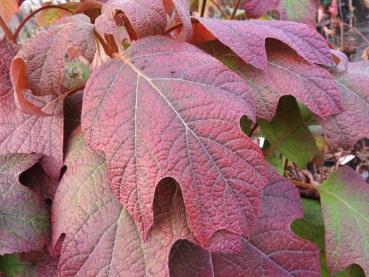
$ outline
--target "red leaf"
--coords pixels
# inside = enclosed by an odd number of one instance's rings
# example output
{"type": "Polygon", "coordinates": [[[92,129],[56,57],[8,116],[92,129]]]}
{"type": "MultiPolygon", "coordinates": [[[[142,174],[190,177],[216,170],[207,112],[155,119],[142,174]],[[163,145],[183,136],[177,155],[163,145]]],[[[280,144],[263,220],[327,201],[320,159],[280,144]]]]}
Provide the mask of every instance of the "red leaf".
{"type": "Polygon", "coordinates": [[[1,239],[0,246],[0,255],[37,250],[41,250],[48,241],[49,221],[47,208],[44,202],[28,188],[20,184],[18,180],[20,174],[38,161],[40,157],[36,155],[15,154],[13,155],[0,156],[0,206],[1,216],[0,235],[1,239]]]}
{"type": "Polygon", "coordinates": [[[110,0],[102,7],[102,15],[98,17],[96,22],[103,30],[112,34],[116,33],[114,31],[117,27],[115,20],[115,16],[120,12],[124,14],[123,18],[123,22],[130,35],[131,39],[135,40],[151,35],[163,34],[164,33],[167,22],[165,11],[162,0],[149,0],[151,1],[143,0],[110,0]]]}
{"type": "Polygon", "coordinates": [[[350,148],[359,140],[363,138],[369,138],[369,86],[369,61],[363,61],[365,62],[350,63],[347,71],[342,74],[336,74],[336,80],[342,94],[344,112],[330,117],[326,119],[322,119],[321,123],[332,145],[350,148]]]}
{"type": "Polygon", "coordinates": [[[139,231],[128,213],[115,198],[110,189],[107,178],[105,160],[90,150],[80,135],[71,140],[66,158],[67,171],[64,176],[56,193],[53,208],[53,245],[57,245],[60,235],[65,234],[65,238],[62,244],[58,276],[127,276],[131,277],[148,275],[153,276],[168,276],[168,259],[170,250],[175,241],[179,239],[187,239],[192,240],[185,218],[185,212],[180,192],[173,182],[163,182],[157,190],[154,206],[155,224],[151,230],[145,242],[141,240],[139,231]]]}
{"type": "Polygon", "coordinates": [[[244,0],[244,7],[247,16],[253,18],[257,18],[263,15],[268,11],[279,8],[278,7],[278,3],[279,5],[280,0],[244,0]]]}
{"type": "Polygon", "coordinates": [[[219,43],[210,42],[203,46],[207,52],[209,52],[242,76],[254,90],[256,96],[257,110],[257,117],[271,121],[275,114],[279,101],[282,96],[290,95],[295,97],[305,105],[313,112],[320,117],[327,117],[342,112],[342,104],[341,93],[334,79],[328,71],[319,66],[307,63],[292,50],[285,46],[278,43],[273,43],[273,46],[267,45],[268,61],[268,66],[265,71],[257,70],[251,66],[246,64],[231,51],[219,43]]]}
{"type": "Polygon", "coordinates": [[[178,42],[165,37],[151,37],[136,42],[129,49],[122,61],[115,60],[104,64],[92,74],[86,86],[82,111],[82,127],[87,141],[94,149],[105,153],[108,165],[108,176],[114,193],[129,212],[145,238],[153,222],[152,205],[156,186],[161,179],[169,176],[175,178],[181,187],[186,205],[186,214],[191,230],[203,246],[210,244],[210,238],[217,230],[225,230],[237,234],[247,233],[256,218],[262,189],[266,183],[267,174],[264,160],[258,147],[240,131],[239,122],[241,116],[245,114],[254,121],[254,100],[243,80],[216,60],[190,44],[178,42]]]}
{"type": "Polygon", "coordinates": [[[25,43],[17,55],[25,61],[27,67],[28,85],[31,90],[33,95],[41,96],[48,95],[59,95],[65,92],[61,86],[64,75],[64,62],[65,54],[71,49],[77,49],[88,61],[92,62],[95,54],[95,41],[93,32],[94,28],[87,16],[81,14],[64,18],[46,31],[40,33],[25,43]]]}
{"type": "Polygon", "coordinates": [[[63,106],[60,99],[54,99],[50,96],[37,99],[30,96],[33,103],[44,104],[49,103],[41,110],[48,114],[53,114],[53,116],[41,116],[26,114],[21,111],[16,107],[10,80],[9,69],[11,60],[17,49],[17,48],[4,40],[0,42],[1,56],[3,57],[0,61],[0,125],[1,129],[0,138],[0,154],[19,153],[35,153],[45,155],[41,162],[46,172],[55,178],[59,177],[60,172],[63,162],[63,106]]]}
{"type": "Polygon", "coordinates": [[[246,21],[224,20],[216,20],[212,19],[198,18],[199,21],[221,42],[230,48],[246,62],[259,69],[267,70],[267,57],[265,47],[265,42],[267,38],[272,38],[281,41],[289,46],[308,62],[313,63],[327,65],[332,65],[332,59],[327,43],[323,37],[313,29],[303,24],[294,22],[280,21],[250,20],[246,21]]]}
{"type": "Polygon", "coordinates": [[[270,184],[264,189],[262,204],[258,220],[251,233],[249,240],[243,238],[243,251],[238,254],[229,254],[211,253],[200,248],[188,242],[181,242],[174,246],[170,258],[170,270],[172,276],[222,276],[227,277],[240,276],[244,277],[265,276],[320,276],[319,249],[313,244],[296,237],[291,231],[289,226],[294,219],[302,217],[303,213],[298,192],[294,186],[272,170],[270,172],[270,184]]]}

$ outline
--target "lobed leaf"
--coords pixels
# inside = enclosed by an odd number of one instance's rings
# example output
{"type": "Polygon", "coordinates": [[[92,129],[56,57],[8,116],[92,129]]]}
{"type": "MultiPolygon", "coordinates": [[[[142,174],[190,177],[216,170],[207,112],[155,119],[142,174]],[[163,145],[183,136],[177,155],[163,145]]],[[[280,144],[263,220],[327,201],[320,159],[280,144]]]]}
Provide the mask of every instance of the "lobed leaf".
{"type": "Polygon", "coordinates": [[[365,61],[363,62],[350,63],[347,71],[342,74],[335,74],[337,82],[337,84],[341,91],[343,102],[343,112],[320,121],[330,141],[333,146],[342,146],[350,149],[357,141],[363,138],[369,138],[369,89],[369,62],[365,61]]]}
{"type": "Polygon", "coordinates": [[[266,48],[268,56],[267,67],[265,71],[258,70],[247,64],[230,50],[219,43],[211,42],[200,46],[210,53],[236,72],[247,81],[255,93],[256,99],[256,110],[257,118],[259,118],[271,121],[275,114],[280,98],[287,95],[293,96],[307,107],[318,116],[323,118],[342,112],[342,100],[341,93],[334,79],[328,71],[316,65],[307,63],[292,50],[278,43],[268,44],[266,48]]]}
{"type": "Polygon", "coordinates": [[[180,191],[171,181],[164,181],[157,190],[154,205],[155,223],[145,241],[141,240],[139,231],[131,217],[115,198],[110,189],[107,178],[106,164],[104,159],[90,150],[85,143],[81,135],[77,135],[71,140],[66,158],[67,171],[63,177],[56,194],[53,206],[53,246],[57,245],[61,235],[66,234],[62,244],[57,275],[61,277],[68,276],[168,276],[168,259],[170,250],[175,241],[179,239],[193,239],[187,227],[184,208],[180,191]]]}
{"type": "Polygon", "coordinates": [[[152,0],[148,1],[144,0],[110,0],[102,7],[102,15],[97,20],[97,25],[99,25],[101,29],[112,34],[117,27],[115,15],[119,12],[124,13],[123,22],[133,41],[147,36],[154,35],[163,34],[165,30],[167,23],[166,15],[162,0],[152,0]]]}
{"type": "Polygon", "coordinates": [[[332,58],[327,43],[321,35],[311,28],[303,24],[294,22],[282,21],[250,20],[246,21],[226,20],[221,20],[198,18],[202,25],[210,32],[221,42],[232,50],[247,63],[250,64],[258,69],[267,70],[267,55],[265,47],[266,39],[270,38],[278,40],[286,44],[294,50],[303,58],[308,62],[325,65],[332,65],[332,58]]]}
{"type": "Polygon", "coordinates": [[[297,189],[289,182],[277,174],[274,170],[270,169],[270,181],[263,191],[262,205],[258,219],[252,231],[249,239],[242,238],[243,248],[241,253],[228,254],[216,253],[211,253],[187,242],[182,242],[175,245],[171,253],[170,262],[171,276],[222,276],[226,277],[237,276],[249,277],[256,276],[320,276],[319,271],[319,251],[317,247],[311,243],[301,239],[293,235],[289,227],[291,221],[302,216],[302,212],[299,195],[297,189]]]}
{"type": "Polygon", "coordinates": [[[35,155],[17,154],[13,155],[0,156],[0,223],[0,235],[1,239],[0,244],[0,255],[37,250],[41,250],[48,241],[49,223],[48,211],[44,202],[28,188],[20,184],[18,180],[20,174],[24,171],[29,168],[39,160],[39,156],[35,155]]]}
{"type": "Polygon", "coordinates": [[[48,104],[42,110],[49,114],[53,114],[53,116],[41,116],[26,114],[19,110],[16,106],[9,74],[9,69],[11,60],[17,51],[17,47],[2,39],[0,46],[2,58],[0,62],[0,125],[1,129],[0,136],[0,154],[19,153],[35,153],[45,155],[41,162],[46,172],[55,178],[59,177],[60,172],[63,162],[63,107],[62,100],[58,98],[54,99],[50,96],[46,96],[38,99],[34,97],[31,98],[33,102],[38,104],[48,102],[48,104]]]}
{"type": "MultiPolygon", "coordinates": [[[[87,16],[79,14],[62,19],[45,31],[38,34],[22,46],[17,56],[21,58],[25,61],[27,68],[27,82],[29,87],[32,91],[32,94],[37,96],[54,95],[59,95],[63,93],[62,83],[64,76],[64,59],[66,54],[72,50],[76,50],[91,63],[95,54],[95,47],[94,28],[87,16]]],[[[17,66],[17,64],[12,64],[12,67],[17,66]]]]}
{"type": "Polygon", "coordinates": [[[262,188],[267,184],[266,164],[258,147],[240,131],[239,120],[243,114],[255,120],[253,97],[243,80],[216,60],[190,44],[179,42],[163,37],[150,37],[135,42],[120,60],[111,61],[103,65],[92,74],[86,86],[82,111],[82,129],[88,142],[94,150],[104,152],[107,160],[108,176],[114,193],[132,216],[144,238],[153,223],[152,205],[156,186],[162,179],[169,176],[175,178],[182,190],[186,207],[186,215],[191,230],[202,246],[212,244],[210,239],[217,230],[225,230],[235,234],[247,234],[257,215],[262,188]]]}
{"type": "Polygon", "coordinates": [[[359,265],[363,268],[365,275],[369,275],[369,188],[364,179],[349,167],[341,167],[335,172],[321,185],[317,187],[321,197],[322,214],[324,219],[325,229],[325,239],[327,263],[330,270],[334,273],[344,270],[348,266],[355,263],[359,265]]]}

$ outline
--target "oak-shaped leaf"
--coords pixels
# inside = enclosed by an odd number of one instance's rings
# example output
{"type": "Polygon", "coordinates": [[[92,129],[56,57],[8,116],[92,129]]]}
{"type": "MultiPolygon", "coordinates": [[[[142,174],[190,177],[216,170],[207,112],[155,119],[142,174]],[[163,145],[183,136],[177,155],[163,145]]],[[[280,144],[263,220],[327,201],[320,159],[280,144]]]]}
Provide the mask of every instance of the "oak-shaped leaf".
{"type": "Polygon", "coordinates": [[[0,155],[0,219],[1,222],[0,227],[0,255],[38,250],[42,249],[48,241],[49,223],[49,214],[45,202],[40,198],[30,189],[22,185],[19,181],[19,175],[38,161],[40,157],[38,155],[18,154],[0,155]]]}
{"type": "Polygon", "coordinates": [[[365,275],[369,275],[369,186],[362,177],[349,167],[342,167],[328,177],[324,183],[317,187],[321,198],[322,213],[325,227],[325,235],[326,255],[328,266],[331,272],[335,273],[343,270],[348,266],[355,263],[359,265],[363,268],[365,275]]]}
{"type": "Polygon", "coordinates": [[[369,61],[364,61],[362,62],[350,63],[347,71],[341,74],[335,74],[337,84],[341,91],[343,102],[343,108],[344,112],[321,120],[322,126],[332,145],[350,148],[359,140],[363,138],[369,138],[369,85],[369,61]]]}
{"type": "Polygon", "coordinates": [[[114,193],[131,215],[145,238],[153,222],[152,205],[156,186],[163,177],[174,177],[181,187],[186,207],[187,219],[191,230],[202,246],[208,245],[213,234],[219,230],[225,230],[234,234],[247,234],[257,216],[262,188],[267,184],[267,168],[260,149],[246,136],[241,132],[239,125],[240,118],[245,115],[254,120],[254,99],[243,79],[212,57],[192,45],[165,37],[157,36],[144,38],[134,43],[120,60],[115,60],[104,64],[93,73],[86,85],[82,110],[82,129],[88,142],[94,150],[104,152],[107,160],[108,176],[114,193]]]}
{"type": "Polygon", "coordinates": [[[240,276],[244,277],[263,276],[320,276],[319,249],[313,244],[297,237],[290,231],[290,224],[294,219],[302,217],[303,213],[298,192],[296,188],[284,178],[279,176],[274,170],[270,168],[270,184],[264,188],[261,209],[257,222],[251,232],[249,239],[243,238],[243,249],[241,253],[224,254],[220,253],[211,253],[191,243],[184,241],[177,243],[173,248],[170,258],[170,266],[171,276],[222,276],[227,277],[240,276]]]}
{"type": "Polygon", "coordinates": [[[337,85],[335,80],[327,70],[319,66],[308,63],[301,58],[291,49],[280,43],[274,42],[267,44],[266,48],[268,56],[267,67],[264,71],[256,69],[250,65],[247,64],[228,48],[222,45],[218,42],[210,42],[202,45],[200,47],[217,58],[245,79],[252,88],[255,94],[257,107],[256,110],[257,118],[264,119],[270,121],[274,117],[278,103],[282,96],[291,95],[301,102],[319,117],[323,118],[343,112],[341,92],[337,85]]]}
{"type": "MultiPolygon", "coordinates": [[[[323,218],[321,212],[321,207],[319,201],[314,200],[310,199],[303,199],[304,217],[300,219],[296,220],[292,223],[291,228],[295,234],[314,243],[319,246],[320,250],[321,277],[330,277],[332,276],[328,269],[325,252],[325,231],[323,218]]],[[[344,271],[334,275],[336,277],[364,277],[364,275],[361,268],[355,264],[349,267],[344,271]]]]}
{"type": "Polygon", "coordinates": [[[114,34],[116,29],[120,25],[124,24],[132,40],[136,40],[146,36],[162,34],[164,33],[167,23],[166,12],[162,0],[110,0],[105,4],[103,6],[101,16],[98,17],[96,23],[102,31],[114,34]],[[121,13],[121,16],[118,14],[121,13]]]}
{"type": "MultiPolygon", "coordinates": [[[[39,33],[22,46],[21,50],[18,52],[17,57],[22,58],[27,66],[27,82],[28,86],[31,90],[33,95],[39,96],[52,95],[59,95],[66,91],[62,86],[62,82],[64,78],[64,71],[65,55],[71,51],[81,55],[90,62],[94,59],[96,45],[94,35],[94,26],[90,23],[90,19],[86,15],[79,14],[73,16],[67,17],[60,20],[45,31],[39,33]]],[[[18,65],[12,63],[12,67],[18,65]]]]}
{"type": "Polygon", "coordinates": [[[5,40],[0,41],[0,51],[2,58],[0,61],[0,126],[1,130],[0,135],[0,154],[19,153],[35,153],[44,155],[41,162],[43,167],[48,174],[58,179],[63,162],[63,107],[62,100],[53,96],[46,96],[37,98],[31,95],[29,95],[34,103],[44,106],[42,110],[48,114],[52,114],[52,116],[40,116],[23,113],[16,105],[9,73],[10,63],[17,50],[16,46],[9,43],[5,40]]]}
{"type": "Polygon", "coordinates": [[[81,135],[76,135],[71,139],[66,157],[67,170],[58,188],[53,205],[53,232],[52,237],[53,245],[57,246],[60,242],[59,238],[64,234],[57,273],[59,277],[70,276],[131,276],[168,276],[168,263],[169,255],[172,245],[180,239],[194,240],[187,226],[184,207],[182,197],[179,189],[173,181],[168,179],[162,182],[157,190],[154,203],[155,223],[145,241],[141,240],[140,232],[128,213],[116,199],[111,190],[107,178],[106,160],[92,151],[86,144],[81,135]]]}
{"type": "Polygon", "coordinates": [[[244,21],[232,20],[221,20],[198,18],[201,24],[217,39],[232,50],[247,63],[252,65],[258,69],[267,70],[267,55],[265,47],[266,39],[276,39],[286,44],[294,50],[303,58],[308,62],[317,64],[328,65],[332,65],[332,57],[326,41],[320,34],[313,29],[301,23],[285,21],[251,20],[244,21]]]}

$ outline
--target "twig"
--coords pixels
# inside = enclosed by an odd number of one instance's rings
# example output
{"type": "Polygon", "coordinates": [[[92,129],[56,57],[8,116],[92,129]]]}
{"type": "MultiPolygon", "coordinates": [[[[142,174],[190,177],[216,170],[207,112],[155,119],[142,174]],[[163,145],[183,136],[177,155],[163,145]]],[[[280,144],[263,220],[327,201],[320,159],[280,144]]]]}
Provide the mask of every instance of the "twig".
{"type": "Polygon", "coordinates": [[[249,136],[250,138],[258,127],[258,123],[255,123],[251,130],[250,131],[249,136]]]}
{"type": "Polygon", "coordinates": [[[205,12],[206,6],[206,1],[208,0],[203,0],[200,14],[200,17],[203,17],[205,12]]]}
{"type": "Polygon", "coordinates": [[[235,3],[233,11],[230,17],[230,19],[234,19],[234,18],[236,14],[240,4],[241,4],[241,0],[237,0],[236,5],[235,3]]]}
{"type": "Polygon", "coordinates": [[[223,10],[219,5],[219,4],[214,1],[215,0],[210,0],[210,1],[221,13],[224,18],[227,18],[227,16],[223,10]]]}
{"type": "Polygon", "coordinates": [[[46,5],[36,10],[31,13],[21,22],[17,28],[14,33],[14,40],[16,41],[21,30],[24,26],[32,17],[38,13],[43,10],[52,8],[59,9],[66,11],[72,14],[74,14],[75,13],[66,8],[62,6],[56,5],[46,5]]]}
{"type": "Polygon", "coordinates": [[[14,36],[13,34],[6,23],[2,18],[0,15],[0,26],[4,32],[5,35],[8,41],[15,42],[14,36]]]}

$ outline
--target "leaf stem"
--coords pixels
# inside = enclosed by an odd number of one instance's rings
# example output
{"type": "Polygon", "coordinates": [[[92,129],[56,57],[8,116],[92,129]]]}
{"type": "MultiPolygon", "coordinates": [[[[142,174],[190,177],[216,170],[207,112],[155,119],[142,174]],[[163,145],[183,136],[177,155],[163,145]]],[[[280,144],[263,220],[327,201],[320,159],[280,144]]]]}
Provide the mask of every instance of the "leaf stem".
{"type": "Polygon", "coordinates": [[[249,136],[250,138],[252,136],[255,131],[258,127],[258,123],[255,123],[255,124],[250,131],[249,136]]]}
{"type": "Polygon", "coordinates": [[[14,36],[13,34],[6,23],[2,18],[0,15],[0,26],[4,32],[5,35],[8,41],[15,42],[14,36]]]}
{"type": "Polygon", "coordinates": [[[16,41],[18,37],[21,30],[28,21],[35,15],[43,10],[52,8],[59,9],[63,10],[72,14],[75,14],[72,11],[62,6],[58,5],[46,5],[32,12],[26,17],[23,20],[19,25],[17,28],[14,33],[14,40],[16,41]]]}
{"type": "Polygon", "coordinates": [[[234,18],[241,3],[241,0],[237,0],[236,5],[235,3],[233,11],[230,17],[231,20],[234,19],[234,18]]]}

